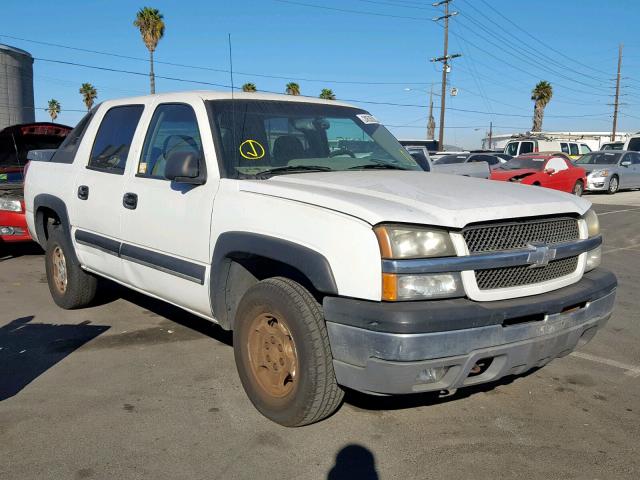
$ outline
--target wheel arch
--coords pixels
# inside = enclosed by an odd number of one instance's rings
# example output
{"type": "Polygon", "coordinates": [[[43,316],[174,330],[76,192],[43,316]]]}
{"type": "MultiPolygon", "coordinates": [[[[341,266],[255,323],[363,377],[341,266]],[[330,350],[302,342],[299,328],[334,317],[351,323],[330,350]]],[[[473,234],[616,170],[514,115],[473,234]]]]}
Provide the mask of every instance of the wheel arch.
{"type": "Polygon", "coordinates": [[[49,237],[49,231],[50,219],[53,224],[61,224],[71,244],[70,225],[67,208],[63,200],[58,197],[48,194],[38,194],[34,199],[33,209],[34,213],[34,222],[36,239],[41,246],[46,249],[47,241],[49,237]]]}
{"type": "Polygon", "coordinates": [[[275,276],[283,276],[299,282],[318,298],[327,294],[337,295],[338,290],[330,264],[324,255],[305,246],[283,239],[255,233],[234,231],[224,233],[219,236],[214,249],[211,266],[211,276],[209,284],[212,313],[223,328],[232,329],[236,311],[241,298],[250,287],[261,280],[275,276]]]}

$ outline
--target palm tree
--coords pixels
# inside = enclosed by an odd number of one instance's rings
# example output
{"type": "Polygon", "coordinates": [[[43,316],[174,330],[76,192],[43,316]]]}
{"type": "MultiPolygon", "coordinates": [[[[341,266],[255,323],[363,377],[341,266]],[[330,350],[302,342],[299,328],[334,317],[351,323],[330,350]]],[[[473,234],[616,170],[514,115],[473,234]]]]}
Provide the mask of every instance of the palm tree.
{"type": "Polygon", "coordinates": [[[320,92],[319,98],[327,100],[334,100],[337,98],[331,89],[324,88],[326,89],[322,89],[321,94],[320,92]]]}
{"type": "Polygon", "coordinates": [[[92,84],[88,83],[83,83],[80,88],[79,91],[83,98],[83,101],[87,108],[87,110],[91,110],[95,100],[98,96],[96,88],[92,84]]]}
{"type": "Polygon", "coordinates": [[[298,84],[294,82],[291,82],[286,85],[286,94],[291,95],[297,96],[300,95],[300,88],[298,84]]]}
{"type": "Polygon", "coordinates": [[[59,102],[55,99],[51,99],[48,103],[48,107],[47,110],[51,118],[52,122],[57,118],[61,110],[61,106],[59,102]]]}
{"type": "Polygon", "coordinates": [[[245,92],[256,92],[257,90],[256,85],[253,83],[245,83],[242,87],[242,91],[245,92]]]}
{"type": "Polygon", "coordinates": [[[534,108],[533,122],[532,131],[538,132],[542,130],[543,117],[545,108],[551,100],[553,95],[553,90],[551,84],[546,81],[539,81],[532,91],[531,98],[535,103],[534,108]]]}
{"type": "Polygon", "coordinates": [[[150,57],[150,88],[151,94],[155,94],[155,79],[153,57],[154,52],[158,44],[159,40],[163,37],[165,29],[165,24],[163,20],[163,16],[158,9],[147,7],[143,7],[138,11],[133,25],[139,29],[144,43],[149,51],[150,57]]]}

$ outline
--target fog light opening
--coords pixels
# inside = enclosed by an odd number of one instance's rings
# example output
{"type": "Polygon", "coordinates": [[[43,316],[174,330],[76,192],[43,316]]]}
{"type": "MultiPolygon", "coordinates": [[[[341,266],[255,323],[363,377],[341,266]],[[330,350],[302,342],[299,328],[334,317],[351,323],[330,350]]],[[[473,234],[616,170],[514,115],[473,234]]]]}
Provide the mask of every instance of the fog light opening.
{"type": "Polygon", "coordinates": [[[493,357],[489,358],[486,358],[478,360],[471,369],[468,377],[473,377],[481,375],[490,367],[493,361],[493,357]]]}
{"type": "Polygon", "coordinates": [[[447,371],[449,367],[438,367],[436,368],[428,368],[421,370],[418,374],[416,378],[416,383],[425,384],[431,383],[435,383],[439,381],[443,378],[447,371]]]}

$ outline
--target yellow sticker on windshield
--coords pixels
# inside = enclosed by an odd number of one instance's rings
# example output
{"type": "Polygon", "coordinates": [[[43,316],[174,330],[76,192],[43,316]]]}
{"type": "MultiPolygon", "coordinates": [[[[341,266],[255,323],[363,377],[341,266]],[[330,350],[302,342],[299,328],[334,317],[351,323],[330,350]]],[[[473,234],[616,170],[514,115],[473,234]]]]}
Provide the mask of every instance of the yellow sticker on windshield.
{"type": "Polygon", "coordinates": [[[250,139],[245,141],[240,145],[239,150],[243,158],[250,160],[259,160],[265,156],[265,149],[260,143],[255,140],[250,139]]]}

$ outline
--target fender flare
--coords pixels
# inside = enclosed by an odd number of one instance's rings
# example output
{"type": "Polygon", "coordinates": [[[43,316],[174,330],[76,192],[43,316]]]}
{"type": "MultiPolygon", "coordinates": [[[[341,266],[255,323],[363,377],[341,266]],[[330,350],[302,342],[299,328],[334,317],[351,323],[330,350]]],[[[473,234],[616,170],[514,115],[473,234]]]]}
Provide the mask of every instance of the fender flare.
{"type": "Polygon", "coordinates": [[[338,290],[332,270],[328,260],[320,253],[309,248],[284,239],[250,232],[232,231],[221,234],[216,241],[212,258],[210,285],[210,298],[214,317],[223,325],[232,325],[234,319],[229,317],[226,305],[226,285],[229,272],[229,266],[234,255],[254,255],[280,262],[301,272],[309,281],[318,292],[334,295],[338,295],[338,290]]]}
{"type": "MultiPolygon", "coordinates": [[[[71,236],[71,227],[66,206],[63,200],[58,197],[48,194],[39,194],[35,196],[33,205],[34,219],[34,223],[36,232],[37,240],[43,249],[46,249],[46,237],[43,224],[38,217],[38,209],[45,207],[55,212],[59,219],[70,246],[73,246],[73,242],[71,236]]],[[[73,253],[75,256],[75,251],[73,253]]]]}

